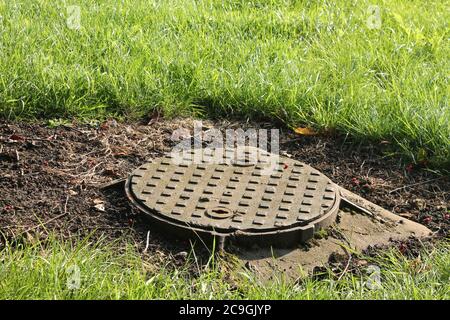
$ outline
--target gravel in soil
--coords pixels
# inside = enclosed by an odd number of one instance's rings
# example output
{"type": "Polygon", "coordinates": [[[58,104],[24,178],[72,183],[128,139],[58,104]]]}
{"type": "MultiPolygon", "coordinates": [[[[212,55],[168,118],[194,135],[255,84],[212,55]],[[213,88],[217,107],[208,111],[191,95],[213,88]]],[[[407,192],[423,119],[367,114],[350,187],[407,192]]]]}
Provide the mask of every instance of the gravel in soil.
{"type": "MultiPolygon", "coordinates": [[[[147,123],[121,123],[111,120],[92,125],[74,123],[52,128],[43,123],[27,123],[0,121],[0,227],[4,240],[45,238],[49,233],[55,233],[64,238],[68,238],[92,234],[113,239],[121,238],[125,235],[132,238],[139,250],[170,256],[175,263],[182,263],[192,244],[185,241],[166,241],[155,232],[149,232],[149,225],[128,203],[120,188],[100,188],[105,184],[124,177],[132,170],[147,160],[161,155],[170,150],[175,143],[172,138],[174,130],[182,128],[193,130],[193,119],[180,119],[168,120],[154,119],[147,123]]],[[[450,224],[450,180],[448,176],[437,173],[422,166],[404,163],[398,158],[384,155],[389,148],[389,142],[384,141],[379,144],[355,144],[344,137],[329,133],[325,135],[298,135],[287,129],[280,129],[280,153],[309,164],[324,173],[336,183],[401,216],[424,224],[440,236],[448,236],[450,224]]],[[[253,124],[227,121],[217,122],[203,121],[204,128],[234,129],[241,128],[272,128],[268,123],[253,124]]]]}

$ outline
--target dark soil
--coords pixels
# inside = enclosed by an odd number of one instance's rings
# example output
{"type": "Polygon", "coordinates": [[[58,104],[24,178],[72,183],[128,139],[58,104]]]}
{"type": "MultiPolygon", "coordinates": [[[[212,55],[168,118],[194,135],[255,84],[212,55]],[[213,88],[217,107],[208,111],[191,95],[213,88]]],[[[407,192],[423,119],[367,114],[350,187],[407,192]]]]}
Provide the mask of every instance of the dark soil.
{"type": "MultiPolygon", "coordinates": [[[[50,233],[55,233],[64,238],[94,234],[116,239],[125,235],[133,238],[140,251],[146,247],[147,232],[151,229],[147,252],[164,252],[176,261],[183,259],[192,244],[181,241],[165,241],[128,203],[120,188],[101,189],[102,185],[125,176],[133,169],[148,159],[158,156],[169,150],[174,143],[171,139],[172,131],[183,127],[190,129],[193,125],[192,120],[153,120],[149,123],[122,124],[112,120],[96,125],[75,124],[51,128],[42,123],[35,124],[0,121],[0,228],[4,238],[16,241],[20,238],[44,238],[50,233]]],[[[449,235],[450,219],[450,181],[449,177],[415,165],[403,163],[399,158],[384,156],[385,151],[389,149],[389,143],[357,145],[344,137],[332,135],[318,136],[300,136],[284,129],[280,131],[281,153],[307,163],[321,171],[338,184],[399,215],[426,225],[438,235],[445,236],[449,235]]],[[[252,127],[248,124],[223,122],[219,123],[203,122],[208,127],[227,128],[252,127]]],[[[270,125],[259,123],[257,127],[270,127],[270,125]]]]}

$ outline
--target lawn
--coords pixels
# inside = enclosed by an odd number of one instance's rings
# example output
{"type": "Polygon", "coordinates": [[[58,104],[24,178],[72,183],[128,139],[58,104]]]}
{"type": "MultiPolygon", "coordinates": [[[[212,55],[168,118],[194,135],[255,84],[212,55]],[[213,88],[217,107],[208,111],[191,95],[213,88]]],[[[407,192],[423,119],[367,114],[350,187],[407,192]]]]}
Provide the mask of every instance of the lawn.
{"type": "Polygon", "coordinates": [[[11,0],[0,3],[0,117],[15,119],[54,118],[102,118],[110,116],[132,119],[150,115],[156,110],[168,117],[178,115],[193,115],[199,117],[241,117],[278,119],[290,126],[309,125],[324,131],[334,130],[357,138],[392,144],[400,152],[417,162],[430,162],[444,168],[450,163],[450,109],[448,105],[449,35],[449,11],[445,1],[416,1],[404,0],[366,1],[257,1],[219,0],[193,1],[92,1],[11,0]]]}
{"type": "Polygon", "coordinates": [[[295,282],[284,279],[281,274],[271,281],[264,283],[255,278],[255,274],[244,269],[232,269],[225,259],[212,257],[209,262],[197,270],[200,275],[194,276],[190,270],[195,263],[195,255],[191,252],[184,266],[175,269],[162,265],[156,265],[144,258],[131,246],[119,246],[118,242],[111,244],[104,241],[91,243],[87,238],[76,245],[66,242],[60,242],[51,237],[48,242],[23,245],[19,248],[7,247],[0,251],[0,299],[450,299],[450,247],[446,241],[431,250],[422,250],[421,255],[409,259],[395,249],[369,256],[360,255],[359,258],[378,268],[379,273],[369,273],[366,265],[357,272],[341,272],[337,274],[330,271],[324,273],[320,279],[302,278],[295,282]]]}
{"type": "MultiPolygon", "coordinates": [[[[5,132],[5,150],[14,147],[10,174],[6,177],[6,164],[0,174],[5,183],[19,177],[20,165],[27,164],[45,167],[26,158],[25,138],[9,131],[9,123],[46,120],[53,127],[76,120],[81,123],[112,118],[133,123],[140,119],[184,116],[209,119],[222,118],[255,121],[270,120],[274,126],[311,127],[327,139],[362,142],[367,147],[381,145],[392,158],[386,162],[387,171],[403,174],[408,187],[424,187],[434,179],[408,182],[421,167],[450,169],[450,109],[448,105],[450,59],[449,32],[450,10],[446,1],[392,0],[355,1],[225,0],[173,0],[93,1],[8,0],[0,2],[0,116],[5,132]],[[390,167],[398,156],[408,160],[411,171],[390,167]]],[[[129,243],[84,240],[74,241],[50,236],[46,241],[15,243],[2,242],[0,246],[0,299],[171,299],[190,298],[211,299],[450,299],[450,248],[447,240],[442,240],[434,247],[422,248],[420,254],[410,259],[394,248],[372,255],[357,258],[380,267],[380,288],[368,288],[366,266],[337,273],[329,270],[319,279],[305,277],[295,282],[279,277],[268,283],[259,281],[252,272],[232,264],[226,259],[212,255],[209,263],[198,268],[192,252],[183,266],[155,263],[129,243]]],[[[427,209],[419,214],[427,217],[436,208],[437,215],[448,211],[445,189],[431,188],[427,209]],[[440,209],[431,200],[443,194],[440,209]]],[[[0,194],[1,213],[18,209],[8,203],[6,194],[0,194]]],[[[406,194],[404,210],[414,201],[412,194],[406,194]]],[[[50,214],[37,205],[27,213],[44,210],[38,214],[50,214]]],[[[46,137],[40,137],[41,144],[52,145],[46,137]]],[[[28,179],[27,172],[22,171],[20,179],[28,179]]],[[[438,174],[433,170],[423,170],[424,174],[438,174]]],[[[53,183],[44,185],[53,193],[53,183]]],[[[26,131],[27,140],[34,137],[26,131]]],[[[48,157],[58,161],[52,152],[48,157]]],[[[358,167],[363,171],[364,161],[358,167]]]]}

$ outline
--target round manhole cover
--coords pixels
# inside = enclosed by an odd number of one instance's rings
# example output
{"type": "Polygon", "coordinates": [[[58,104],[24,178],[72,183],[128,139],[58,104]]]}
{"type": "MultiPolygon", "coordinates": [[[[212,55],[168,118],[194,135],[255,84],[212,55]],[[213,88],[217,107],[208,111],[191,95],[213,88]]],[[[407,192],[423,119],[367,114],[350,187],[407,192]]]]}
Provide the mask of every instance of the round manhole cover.
{"type": "Polygon", "coordinates": [[[179,233],[190,231],[199,235],[230,236],[239,240],[260,241],[269,244],[278,244],[286,245],[305,241],[313,236],[314,229],[332,223],[339,208],[340,198],[338,187],[320,172],[301,162],[284,157],[275,157],[260,149],[246,147],[245,151],[240,150],[226,149],[211,161],[211,157],[206,160],[204,151],[199,158],[195,150],[185,154],[183,159],[174,159],[173,155],[155,159],[134,170],[126,181],[126,192],[133,204],[159,222],[179,233]]]}

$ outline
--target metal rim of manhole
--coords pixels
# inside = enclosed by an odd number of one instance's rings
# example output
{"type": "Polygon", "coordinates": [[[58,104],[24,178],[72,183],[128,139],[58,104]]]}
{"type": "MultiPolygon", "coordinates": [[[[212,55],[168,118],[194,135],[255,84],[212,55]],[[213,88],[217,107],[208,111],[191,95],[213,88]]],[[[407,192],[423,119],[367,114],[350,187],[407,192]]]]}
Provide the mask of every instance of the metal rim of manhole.
{"type": "Polygon", "coordinates": [[[287,246],[303,242],[313,237],[315,231],[334,222],[339,208],[341,199],[339,189],[331,180],[317,170],[301,162],[285,157],[271,158],[271,154],[261,149],[245,147],[245,150],[233,149],[223,149],[221,161],[205,159],[205,152],[201,161],[194,161],[196,151],[192,150],[176,161],[173,155],[167,155],[148,162],[133,171],[129,176],[125,185],[126,193],[132,204],[152,218],[154,222],[166,230],[183,237],[191,235],[217,237],[222,240],[229,238],[243,243],[287,246]]]}

